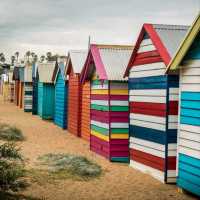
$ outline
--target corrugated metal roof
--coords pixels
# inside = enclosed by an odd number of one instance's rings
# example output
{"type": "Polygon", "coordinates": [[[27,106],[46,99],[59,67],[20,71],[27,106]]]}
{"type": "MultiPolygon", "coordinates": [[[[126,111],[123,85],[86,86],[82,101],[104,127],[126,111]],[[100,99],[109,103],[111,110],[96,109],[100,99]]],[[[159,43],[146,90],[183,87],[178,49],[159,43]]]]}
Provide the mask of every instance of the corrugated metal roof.
{"type": "Polygon", "coordinates": [[[188,50],[197,36],[200,31],[200,12],[194,21],[190,29],[178,49],[175,55],[168,66],[167,70],[177,70],[180,66],[180,62],[181,64],[182,60],[186,54],[188,50]]]}
{"type": "Polygon", "coordinates": [[[24,68],[24,82],[32,82],[32,66],[28,66],[24,68]]]}
{"type": "Polygon", "coordinates": [[[126,78],[123,78],[124,72],[125,70],[131,55],[133,48],[133,47],[129,46],[111,45],[97,45],[97,46],[99,50],[100,56],[104,65],[108,80],[126,80],[126,78]]]}
{"type": "Polygon", "coordinates": [[[70,58],[73,68],[74,73],[81,73],[81,71],[84,65],[87,55],[88,51],[86,50],[70,50],[69,53],[70,58]]]}
{"type": "Polygon", "coordinates": [[[161,39],[161,40],[167,49],[171,57],[173,57],[173,56],[177,50],[181,42],[185,36],[189,28],[189,26],[177,25],[171,25],[157,24],[153,24],[153,26],[157,33],[161,39]]]}
{"type": "Polygon", "coordinates": [[[38,67],[39,81],[42,82],[47,83],[51,83],[53,82],[52,79],[54,72],[56,62],[49,62],[47,63],[40,63],[39,62],[38,67]]]}

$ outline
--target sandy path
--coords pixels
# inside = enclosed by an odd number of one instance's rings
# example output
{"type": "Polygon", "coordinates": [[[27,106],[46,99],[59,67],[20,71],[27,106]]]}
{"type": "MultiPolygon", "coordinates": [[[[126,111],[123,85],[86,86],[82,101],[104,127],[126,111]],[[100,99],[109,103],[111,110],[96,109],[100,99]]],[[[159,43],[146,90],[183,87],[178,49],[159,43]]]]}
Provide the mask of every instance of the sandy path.
{"type": "Polygon", "coordinates": [[[62,180],[55,185],[49,184],[42,185],[42,186],[34,184],[28,188],[28,190],[24,193],[37,197],[42,197],[49,200],[65,200],[69,199],[73,200],[80,199],[86,199],[91,200],[95,199],[102,200],[112,199],[119,200],[148,200],[160,200],[175,199],[179,200],[196,199],[189,196],[178,193],[175,185],[165,185],[152,178],[151,176],[143,174],[129,167],[128,165],[122,164],[111,163],[99,156],[89,151],[89,146],[87,142],[79,138],[77,138],[67,132],[60,129],[51,122],[43,121],[37,116],[33,116],[29,113],[25,113],[14,105],[9,103],[4,103],[0,98],[0,122],[5,122],[16,126],[23,130],[23,132],[27,140],[21,144],[24,156],[29,159],[29,166],[32,167],[35,163],[38,156],[46,153],[57,152],[61,152],[72,153],[86,156],[101,165],[105,172],[101,178],[86,182],[67,180],[62,180]]]}

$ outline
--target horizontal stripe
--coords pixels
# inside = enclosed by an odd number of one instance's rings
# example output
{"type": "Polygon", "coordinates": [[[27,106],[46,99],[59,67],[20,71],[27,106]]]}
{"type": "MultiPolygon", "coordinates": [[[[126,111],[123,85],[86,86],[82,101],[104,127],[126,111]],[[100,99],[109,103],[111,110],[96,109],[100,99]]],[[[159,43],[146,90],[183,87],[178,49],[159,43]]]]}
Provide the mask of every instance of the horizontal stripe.
{"type": "Polygon", "coordinates": [[[183,138],[179,138],[179,143],[180,145],[185,147],[188,148],[195,150],[200,152],[200,140],[198,141],[194,141],[183,138]]]}
{"type": "MultiPolygon", "coordinates": [[[[197,140],[200,144],[200,133],[198,133],[190,132],[193,130],[189,131],[179,130],[179,138],[182,139],[180,138],[192,141],[196,141],[197,143],[197,140]]],[[[183,144],[179,142],[181,145],[185,145],[183,144]]]]}
{"type": "Polygon", "coordinates": [[[200,109],[200,103],[197,101],[189,101],[181,100],[181,108],[187,108],[196,109],[200,109]]]}
{"type": "Polygon", "coordinates": [[[170,170],[176,170],[176,157],[169,157],[165,159],[166,158],[161,158],[157,156],[155,156],[151,154],[140,151],[133,149],[131,149],[130,152],[131,157],[130,155],[131,160],[133,160],[139,162],[143,164],[151,167],[162,171],[164,172],[165,170],[165,160],[167,159],[168,164],[167,169],[170,170]]]}
{"type": "MultiPolygon", "coordinates": [[[[165,132],[149,128],[142,127],[134,125],[130,125],[129,130],[129,134],[130,136],[145,140],[161,144],[166,144],[166,135],[164,134],[165,132]]],[[[168,130],[167,134],[168,143],[176,143],[177,141],[177,130],[168,130]]]]}
{"type": "Polygon", "coordinates": [[[118,100],[120,101],[123,100],[121,101],[126,100],[128,101],[129,97],[128,95],[102,95],[96,94],[94,95],[95,94],[91,95],[91,99],[94,100],[110,100],[108,99],[113,100],[118,100]]]}
{"type": "Polygon", "coordinates": [[[123,134],[128,134],[129,133],[129,129],[127,128],[111,128],[111,133],[116,134],[121,133],[119,134],[125,133],[123,134]]]}
{"type": "Polygon", "coordinates": [[[137,72],[148,71],[152,70],[165,69],[166,69],[166,67],[164,63],[162,62],[158,62],[156,63],[152,63],[141,65],[135,66],[131,68],[130,72],[134,72],[132,73],[137,72]]]}
{"type": "Polygon", "coordinates": [[[93,104],[91,104],[91,109],[93,109],[101,111],[109,111],[109,106],[104,106],[93,104]]]}
{"type": "Polygon", "coordinates": [[[109,124],[96,121],[92,120],[91,119],[91,124],[97,126],[104,128],[109,129],[109,124]]]}
{"type": "Polygon", "coordinates": [[[147,90],[131,90],[129,91],[129,95],[136,96],[149,96],[151,97],[154,96],[152,97],[156,96],[161,97],[165,97],[167,93],[166,89],[159,89],[161,90],[157,89],[149,89],[147,90]]]}
{"type": "Polygon", "coordinates": [[[178,152],[182,154],[186,154],[185,155],[193,157],[199,159],[200,152],[197,150],[195,150],[190,147],[189,148],[181,145],[180,143],[179,146],[178,150],[180,150],[178,152]]]}
{"type": "Polygon", "coordinates": [[[185,124],[193,125],[196,126],[200,126],[200,118],[196,118],[192,117],[181,116],[180,119],[180,123],[185,124]]]}
{"type": "Polygon", "coordinates": [[[105,128],[100,127],[93,125],[91,125],[91,130],[93,130],[101,134],[102,132],[103,135],[107,135],[108,137],[109,133],[109,130],[105,128]]]}
{"type": "Polygon", "coordinates": [[[142,71],[134,72],[130,72],[129,74],[129,78],[135,78],[148,77],[157,76],[164,75],[166,70],[167,69],[155,69],[157,70],[142,71]]]}
{"type": "Polygon", "coordinates": [[[143,45],[147,45],[152,44],[152,40],[150,38],[148,39],[143,39],[140,45],[143,46],[143,45]]]}
{"type": "Polygon", "coordinates": [[[187,100],[196,101],[200,101],[200,92],[189,92],[183,91],[185,92],[181,92],[181,100],[187,100]]]}
{"type": "Polygon", "coordinates": [[[180,86],[181,90],[183,91],[198,92],[199,92],[199,90],[200,84],[185,84],[183,82],[180,86]]]}
{"type": "Polygon", "coordinates": [[[129,105],[128,101],[121,101],[111,100],[110,103],[110,105],[115,106],[128,106],[129,105]]]}
{"type": "Polygon", "coordinates": [[[155,178],[163,183],[164,183],[164,173],[161,171],[150,167],[138,162],[131,160],[130,161],[130,166],[144,173],[149,174],[155,178]]]}
{"type": "Polygon", "coordinates": [[[91,100],[91,104],[101,105],[106,106],[110,105],[109,104],[109,102],[105,100],[91,100]]]}
{"type": "Polygon", "coordinates": [[[130,124],[133,125],[140,127],[146,128],[148,129],[152,129],[164,132],[166,131],[166,127],[165,124],[161,124],[150,122],[139,120],[134,119],[130,119],[130,124]]]}
{"type": "Polygon", "coordinates": [[[110,94],[113,95],[128,95],[128,90],[119,90],[121,89],[117,90],[118,89],[112,89],[111,91],[110,89],[110,94]]]}
{"type": "Polygon", "coordinates": [[[200,84],[200,75],[193,75],[191,76],[189,75],[185,76],[187,75],[182,75],[180,80],[181,84],[200,84]]]}
{"type": "MultiPolygon", "coordinates": [[[[134,137],[131,136],[129,140],[130,144],[130,148],[132,149],[136,149],[144,152],[149,153],[156,156],[164,158],[166,157],[165,150],[165,144],[161,144],[154,142],[153,142],[146,140],[141,139],[134,137]]],[[[173,144],[168,144],[168,156],[176,156],[177,143],[173,144]]]]}
{"type": "Polygon", "coordinates": [[[153,97],[147,96],[130,96],[129,101],[139,102],[143,102],[156,103],[164,103],[165,105],[166,101],[166,97],[155,97],[151,96],[153,97]]]}
{"type": "MultiPolygon", "coordinates": [[[[142,164],[135,161],[130,160],[130,166],[136,169],[141,171],[141,172],[149,174],[155,178],[163,183],[165,182],[164,179],[165,177],[163,172],[159,170],[153,168],[142,164]]],[[[168,177],[167,182],[170,183],[175,183],[176,181],[176,171],[174,170],[169,170],[167,171],[168,177]]]]}
{"type": "Polygon", "coordinates": [[[166,122],[166,117],[160,117],[147,115],[132,113],[130,115],[130,119],[140,120],[143,121],[156,123],[161,124],[165,124],[166,122]]]}
{"type": "Polygon", "coordinates": [[[91,135],[95,136],[103,140],[108,141],[109,141],[109,137],[108,136],[104,136],[104,135],[98,133],[98,132],[91,130],[91,135]]]}
{"type": "Polygon", "coordinates": [[[200,126],[196,126],[183,124],[180,124],[180,130],[183,130],[196,133],[199,134],[200,132],[200,126]]]}
{"type": "Polygon", "coordinates": [[[110,110],[113,111],[129,111],[129,107],[127,106],[110,106],[110,110]]]}
{"type": "Polygon", "coordinates": [[[108,94],[110,92],[107,90],[91,90],[91,94],[108,94]]]}
{"type": "Polygon", "coordinates": [[[129,137],[129,135],[127,134],[111,134],[110,138],[111,137],[113,139],[128,139],[129,137]]]}
{"type": "Polygon", "coordinates": [[[110,124],[111,128],[129,128],[129,124],[127,123],[112,123],[110,124]]]}
{"type": "Polygon", "coordinates": [[[189,109],[182,107],[181,110],[180,114],[182,115],[180,116],[192,117],[196,118],[200,118],[200,108],[199,110],[195,109],[189,109]]]}
{"type": "Polygon", "coordinates": [[[152,44],[148,45],[140,46],[140,47],[137,52],[140,53],[150,51],[156,50],[155,46],[152,44]]]}

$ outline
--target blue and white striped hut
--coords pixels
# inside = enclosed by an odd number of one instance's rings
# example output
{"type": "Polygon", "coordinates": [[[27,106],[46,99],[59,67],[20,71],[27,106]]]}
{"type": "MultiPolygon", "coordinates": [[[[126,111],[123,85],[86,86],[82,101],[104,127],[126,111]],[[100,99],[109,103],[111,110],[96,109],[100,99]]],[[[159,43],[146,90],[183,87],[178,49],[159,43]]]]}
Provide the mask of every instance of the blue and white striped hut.
{"type": "Polygon", "coordinates": [[[178,178],[177,183],[179,187],[191,192],[199,196],[200,196],[200,14],[199,14],[177,52],[168,67],[169,73],[173,73],[178,70],[180,75],[180,95],[179,99],[180,103],[179,110],[178,142],[178,178]]]}

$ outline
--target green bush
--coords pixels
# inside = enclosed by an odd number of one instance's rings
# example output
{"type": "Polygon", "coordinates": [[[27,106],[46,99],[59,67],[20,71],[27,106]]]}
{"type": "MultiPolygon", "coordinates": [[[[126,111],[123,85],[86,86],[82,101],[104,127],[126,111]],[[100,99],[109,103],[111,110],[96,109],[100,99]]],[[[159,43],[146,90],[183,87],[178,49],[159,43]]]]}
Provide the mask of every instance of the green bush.
{"type": "Polygon", "coordinates": [[[6,143],[2,145],[0,145],[0,191],[17,191],[21,189],[26,187],[26,184],[23,178],[24,178],[25,174],[24,165],[23,159],[20,153],[18,148],[12,143],[6,143]]]}
{"type": "Polygon", "coordinates": [[[47,165],[49,170],[50,171],[56,173],[69,173],[75,176],[77,176],[83,178],[90,178],[100,176],[100,175],[102,172],[102,171],[101,167],[97,164],[93,162],[82,156],[78,156],[65,154],[46,154],[46,155],[39,157],[39,159],[43,165],[47,165]]]}
{"type": "Polygon", "coordinates": [[[0,139],[8,141],[23,141],[24,139],[24,137],[21,130],[14,126],[12,126],[5,124],[0,124],[0,139]]]}

